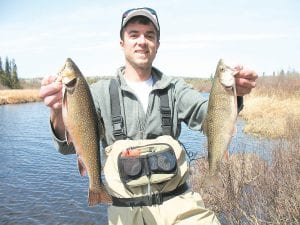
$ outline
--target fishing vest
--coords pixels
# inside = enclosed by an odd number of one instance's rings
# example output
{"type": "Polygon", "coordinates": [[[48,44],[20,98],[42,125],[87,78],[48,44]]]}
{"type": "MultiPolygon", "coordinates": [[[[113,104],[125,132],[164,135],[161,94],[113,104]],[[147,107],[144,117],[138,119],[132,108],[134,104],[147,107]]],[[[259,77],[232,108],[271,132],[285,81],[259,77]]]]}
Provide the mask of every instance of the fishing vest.
{"type": "Polygon", "coordinates": [[[119,93],[119,84],[117,80],[112,79],[109,88],[111,104],[113,135],[117,141],[113,144],[105,148],[107,159],[104,168],[104,173],[108,191],[112,198],[114,206],[146,206],[160,204],[164,201],[185,192],[188,188],[186,184],[186,180],[188,175],[188,166],[185,151],[181,143],[176,140],[172,137],[172,117],[167,90],[162,90],[160,94],[160,106],[163,135],[155,139],[137,140],[126,140],[126,134],[124,126],[124,119],[121,113],[119,93]]]}

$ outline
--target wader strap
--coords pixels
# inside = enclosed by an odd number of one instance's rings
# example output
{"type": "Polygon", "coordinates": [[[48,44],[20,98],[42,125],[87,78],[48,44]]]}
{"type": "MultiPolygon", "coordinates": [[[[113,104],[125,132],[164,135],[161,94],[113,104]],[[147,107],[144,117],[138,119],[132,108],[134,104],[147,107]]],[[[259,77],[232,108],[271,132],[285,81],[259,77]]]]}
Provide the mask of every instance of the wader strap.
{"type": "Polygon", "coordinates": [[[113,79],[111,79],[109,89],[111,105],[111,112],[112,120],[113,134],[117,141],[118,140],[122,140],[126,137],[124,129],[124,121],[121,112],[120,102],[119,95],[119,85],[117,80],[113,79]]]}
{"type": "MultiPolygon", "coordinates": [[[[119,93],[119,84],[117,80],[115,79],[111,79],[109,89],[111,104],[112,125],[113,129],[113,134],[117,141],[118,140],[124,140],[126,137],[124,125],[124,120],[122,116],[121,111],[119,93]]],[[[162,130],[164,135],[171,135],[172,137],[172,128],[171,109],[169,105],[169,100],[168,91],[163,89],[160,93],[160,110],[161,114],[162,130]]]]}
{"type": "Polygon", "coordinates": [[[187,183],[182,184],[184,185],[179,186],[174,190],[169,192],[159,193],[152,194],[151,196],[145,196],[133,198],[119,198],[112,196],[112,204],[113,206],[124,207],[131,207],[146,206],[159,205],[163,203],[163,202],[181,194],[182,194],[188,190],[188,186],[187,183]]]}
{"type": "Polygon", "coordinates": [[[166,90],[162,90],[160,93],[160,105],[161,117],[163,134],[172,136],[172,127],[171,110],[169,104],[169,100],[168,91],[166,90]]]}

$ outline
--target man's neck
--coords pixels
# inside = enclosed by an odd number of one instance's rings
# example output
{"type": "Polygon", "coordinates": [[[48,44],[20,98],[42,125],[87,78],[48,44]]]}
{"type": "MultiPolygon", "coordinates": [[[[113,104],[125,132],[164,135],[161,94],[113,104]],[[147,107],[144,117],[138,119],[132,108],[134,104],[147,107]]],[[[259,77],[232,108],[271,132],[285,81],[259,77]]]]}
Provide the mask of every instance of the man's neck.
{"type": "Polygon", "coordinates": [[[125,74],[124,74],[126,78],[127,79],[131,81],[144,81],[148,80],[151,76],[151,67],[147,68],[135,68],[127,64],[125,67],[125,74]]]}

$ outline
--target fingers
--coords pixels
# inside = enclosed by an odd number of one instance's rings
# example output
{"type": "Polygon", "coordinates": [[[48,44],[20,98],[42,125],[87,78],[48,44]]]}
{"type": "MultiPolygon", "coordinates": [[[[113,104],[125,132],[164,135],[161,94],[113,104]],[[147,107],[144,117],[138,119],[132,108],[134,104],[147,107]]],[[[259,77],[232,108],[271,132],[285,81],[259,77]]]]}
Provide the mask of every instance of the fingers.
{"type": "Polygon", "coordinates": [[[46,85],[43,85],[41,86],[39,94],[41,98],[44,98],[50,95],[54,95],[58,93],[59,92],[61,92],[62,88],[62,84],[59,82],[52,82],[54,83],[50,83],[46,85]]]}
{"type": "Polygon", "coordinates": [[[244,78],[250,80],[255,81],[258,77],[257,73],[254,70],[242,69],[238,71],[235,76],[237,78],[244,78]]]}
{"type": "Polygon", "coordinates": [[[50,95],[46,96],[44,99],[44,104],[49,107],[56,109],[57,109],[61,108],[62,104],[62,91],[58,91],[60,92],[50,95]]]}
{"type": "Polygon", "coordinates": [[[239,65],[235,67],[236,72],[235,73],[236,87],[237,91],[237,95],[242,96],[250,93],[252,89],[256,87],[256,81],[258,77],[257,73],[254,70],[244,69],[243,66],[239,65]]]}
{"type": "Polygon", "coordinates": [[[39,95],[43,100],[46,106],[56,109],[57,109],[61,108],[62,102],[62,85],[61,81],[57,80],[56,77],[56,76],[48,76],[43,79],[41,83],[41,87],[39,93],[39,95]]]}
{"type": "Polygon", "coordinates": [[[250,93],[252,89],[253,88],[247,88],[239,86],[236,86],[237,97],[238,96],[243,96],[250,93]]]}

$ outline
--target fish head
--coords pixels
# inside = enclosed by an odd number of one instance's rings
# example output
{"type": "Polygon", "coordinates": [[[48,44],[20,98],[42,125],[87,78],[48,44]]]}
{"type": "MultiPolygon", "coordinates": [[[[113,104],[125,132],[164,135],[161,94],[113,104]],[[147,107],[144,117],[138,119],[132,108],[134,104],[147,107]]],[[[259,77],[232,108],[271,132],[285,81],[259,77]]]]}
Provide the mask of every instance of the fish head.
{"type": "Polygon", "coordinates": [[[79,69],[73,61],[69,58],[68,57],[63,67],[59,73],[58,75],[61,79],[62,83],[67,87],[74,87],[76,84],[77,78],[81,76],[81,73],[79,69]]]}
{"type": "Polygon", "coordinates": [[[217,73],[216,73],[218,77],[219,82],[227,89],[230,89],[235,87],[235,84],[234,71],[231,67],[225,64],[222,59],[219,62],[217,69],[217,73]]]}

